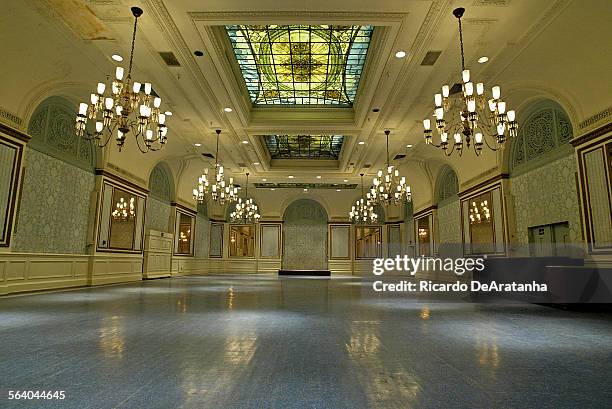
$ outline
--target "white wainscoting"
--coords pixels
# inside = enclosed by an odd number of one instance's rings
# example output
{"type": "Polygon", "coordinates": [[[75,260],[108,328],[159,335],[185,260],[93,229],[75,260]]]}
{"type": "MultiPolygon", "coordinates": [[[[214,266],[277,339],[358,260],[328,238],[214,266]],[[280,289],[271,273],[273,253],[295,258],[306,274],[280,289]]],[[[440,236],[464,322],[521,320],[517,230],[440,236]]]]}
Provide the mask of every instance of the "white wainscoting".
{"type": "Polygon", "coordinates": [[[149,279],[153,278],[170,277],[172,269],[172,257],[173,235],[169,233],[165,233],[151,230],[146,234],[145,243],[143,271],[143,278],[149,279]]]}
{"type": "Polygon", "coordinates": [[[353,262],[349,259],[345,260],[331,259],[328,262],[328,267],[332,275],[353,275],[352,266],[353,262]]]}
{"type": "Polygon", "coordinates": [[[142,280],[142,271],[143,259],[141,254],[104,254],[98,253],[92,257],[91,278],[90,284],[95,285],[138,281],[142,280]]]}
{"type": "Polygon", "coordinates": [[[257,271],[260,273],[272,273],[277,274],[281,267],[281,259],[258,259],[257,271]]]}
{"type": "Polygon", "coordinates": [[[90,256],[84,255],[41,254],[29,253],[0,253],[0,294],[5,294],[19,292],[82,286],[88,285],[90,256]]]}
{"type": "Polygon", "coordinates": [[[354,271],[354,275],[361,276],[373,276],[372,272],[373,270],[373,260],[371,259],[361,259],[353,261],[353,265],[354,271]]]}

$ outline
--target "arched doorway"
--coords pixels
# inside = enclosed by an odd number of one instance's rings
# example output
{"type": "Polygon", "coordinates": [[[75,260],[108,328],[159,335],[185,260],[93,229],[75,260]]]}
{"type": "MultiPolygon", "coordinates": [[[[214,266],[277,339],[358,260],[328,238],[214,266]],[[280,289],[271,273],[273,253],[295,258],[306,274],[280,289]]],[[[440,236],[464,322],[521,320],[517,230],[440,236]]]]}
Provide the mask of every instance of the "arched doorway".
{"type": "Polygon", "coordinates": [[[284,224],[282,270],[327,270],[327,226],[328,216],[326,210],[316,201],[309,199],[300,199],[291,203],[285,210],[283,217],[284,224]]]}

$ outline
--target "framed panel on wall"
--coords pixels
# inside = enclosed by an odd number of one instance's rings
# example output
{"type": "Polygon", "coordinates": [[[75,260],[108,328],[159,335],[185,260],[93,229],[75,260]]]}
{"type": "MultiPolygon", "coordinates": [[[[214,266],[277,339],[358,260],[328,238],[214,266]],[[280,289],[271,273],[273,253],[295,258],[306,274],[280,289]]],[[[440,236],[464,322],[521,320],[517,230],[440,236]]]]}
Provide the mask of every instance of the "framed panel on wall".
{"type": "Polygon", "coordinates": [[[229,252],[229,257],[238,257],[253,258],[255,253],[255,225],[230,225],[229,252]]]}
{"type": "Polygon", "coordinates": [[[282,242],[281,237],[282,225],[279,223],[260,223],[260,258],[264,258],[279,259],[281,256],[281,244],[282,242]]]}
{"type": "Polygon", "coordinates": [[[177,209],[176,211],[175,224],[175,237],[174,254],[176,255],[193,256],[193,251],[195,232],[195,216],[192,215],[177,209]]]}
{"type": "Polygon", "coordinates": [[[382,258],[382,226],[355,226],[355,259],[367,259],[382,258]]]}
{"type": "Polygon", "coordinates": [[[8,247],[10,243],[10,237],[12,232],[13,220],[18,199],[19,184],[21,171],[21,163],[23,152],[23,143],[17,141],[7,137],[0,133],[0,247],[8,247]]]}
{"type": "Polygon", "coordinates": [[[502,191],[501,185],[498,184],[482,190],[467,197],[461,198],[461,210],[464,250],[464,254],[469,255],[482,255],[486,254],[497,255],[504,255],[506,252],[505,221],[502,191]]]}
{"type": "Polygon", "coordinates": [[[345,260],[350,259],[350,224],[329,224],[329,259],[345,260]]]}
{"type": "Polygon", "coordinates": [[[433,224],[433,213],[430,213],[415,217],[414,221],[415,233],[417,243],[417,256],[424,256],[428,257],[433,255],[434,251],[433,224]]]}
{"type": "Polygon", "coordinates": [[[209,256],[211,258],[223,258],[223,230],[224,224],[211,222],[210,233],[209,256]]]}
{"type": "Polygon", "coordinates": [[[141,193],[126,187],[117,185],[108,181],[104,181],[101,194],[101,203],[99,207],[97,251],[105,251],[139,253],[142,249],[146,197],[141,193]]]}

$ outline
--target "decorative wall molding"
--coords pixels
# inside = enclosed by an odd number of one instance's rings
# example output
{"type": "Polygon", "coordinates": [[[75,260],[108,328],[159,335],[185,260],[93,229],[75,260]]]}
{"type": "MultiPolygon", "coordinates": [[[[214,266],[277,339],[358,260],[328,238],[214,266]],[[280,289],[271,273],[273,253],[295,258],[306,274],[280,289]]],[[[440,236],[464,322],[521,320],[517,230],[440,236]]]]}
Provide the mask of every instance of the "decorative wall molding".
{"type": "Polygon", "coordinates": [[[509,179],[509,174],[505,173],[501,173],[484,180],[483,181],[463,190],[458,193],[459,197],[462,198],[467,195],[470,195],[475,192],[499,181],[505,179],[509,179]]]}
{"type": "Polygon", "coordinates": [[[0,107],[0,120],[1,122],[5,122],[10,125],[15,125],[21,128],[23,124],[23,120],[18,116],[2,107],[0,107]]]}
{"type": "Polygon", "coordinates": [[[579,129],[584,129],[593,126],[602,122],[607,118],[612,115],[612,106],[607,108],[584,120],[579,123],[579,129]]]}
{"type": "Polygon", "coordinates": [[[571,144],[575,147],[581,146],[612,131],[612,121],[606,124],[589,132],[575,138],[571,140],[571,144]]]}
{"type": "Polygon", "coordinates": [[[222,11],[218,12],[189,12],[188,15],[195,21],[222,21],[227,24],[234,23],[248,24],[244,20],[257,20],[259,24],[265,24],[260,20],[269,19],[271,23],[281,20],[286,23],[287,19],[296,20],[303,24],[308,23],[323,22],[328,23],[332,20],[340,20],[352,22],[358,22],[366,20],[372,22],[385,22],[383,21],[396,22],[400,21],[409,13],[353,12],[355,11],[339,12],[307,11],[222,11]]]}

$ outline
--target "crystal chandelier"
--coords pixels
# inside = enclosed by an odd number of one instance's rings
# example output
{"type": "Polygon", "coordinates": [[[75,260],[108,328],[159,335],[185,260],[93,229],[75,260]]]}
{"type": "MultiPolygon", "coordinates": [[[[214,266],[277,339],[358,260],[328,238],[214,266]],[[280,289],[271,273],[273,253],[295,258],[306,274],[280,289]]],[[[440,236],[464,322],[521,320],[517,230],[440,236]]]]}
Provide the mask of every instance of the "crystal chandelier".
{"type": "Polygon", "coordinates": [[[216,201],[221,205],[237,201],[238,197],[237,198],[238,189],[234,185],[233,177],[229,177],[229,182],[226,183],[223,166],[218,162],[219,144],[219,136],[222,131],[218,129],[215,131],[217,135],[215,159],[214,176],[212,180],[209,179],[208,168],[204,169],[204,173],[199,177],[197,187],[193,189],[193,193],[194,199],[201,203],[205,203],[207,194],[211,196],[212,200],[216,201]]]}
{"type": "Polygon", "coordinates": [[[127,221],[135,217],[135,199],[130,197],[129,203],[122,198],[120,199],[116,206],[111,215],[112,219],[116,221],[127,221]]]}
{"type": "Polygon", "coordinates": [[[258,206],[254,204],[253,199],[248,197],[248,182],[249,174],[247,171],[246,175],[247,177],[246,181],[245,196],[244,201],[240,197],[236,203],[235,210],[230,214],[231,222],[248,223],[259,222],[260,217],[261,217],[258,211],[258,206]]]}
{"type": "Polygon", "coordinates": [[[490,210],[488,206],[488,201],[484,200],[478,204],[474,201],[472,201],[472,205],[469,210],[469,214],[470,224],[484,223],[488,223],[491,217],[490,210]]]}
{"type": "Polygon", "coordinates": [[[390,164],[389,155],[389,130],[385,130],[386,140],[386,162],[387,166],[386,170],[386,174],[383,175],[383,170],[378,170],[377,176],[373,180],[373,184],[367,197],[369,202],[374,205],[379,204],[389,205],[390,203],[397,204],[403,201],[411,201],[411,190],[409,185],[407,185],[405,177],[399,177],[399,170],[390,164]]]}
{"type": "Polygon", "coordinates": [[[135,138],[138,148],[143,152],[160,150],[165,145],[167,138],[166,116],[172,114],[160,112],[161,98],[154,94],[151,83],[145,83],[133,82],[131,77],[133,64],[134,50],[138,18],[143,14],[143,10],[137,7],[131,7],[134,18],[134,24],[129,65],[127,75],[124,80],[124,67],[116,67],[115,78],[109,86],[102,82],[98,83],[96,93],[90,94],[90,104],[80,103],[75,126],[77,136],[96,142],[99,147],[105,147],[113,136],[120,151],[124,145],[127,134],[131,131],[135,138]],[[86,130],[88,119],[94,122],[95,130],[92,134],[86,130]],[[110,92],[105,94],[106,88],[110,88],[110,92]]]}
{"type": "Polygon", "coordinates": [[[364,174],[360,174],[361,178],[362,190],[362,195],[360,199],[353,205],[349,214],[349,220],[354,224],[370,222],[368,223],[374,223],[378,220],[378,215],[374,212],[374,208],[370,201],[365,197],[364,192],[363,178],[364,174]]]}
{"type": "Polygon", "coordinates": [[[464,147],[468,149],[473,146],[476,156],[480,155],[484,144],[493,151],[503,148],[507,138],[516,136],[518,127],[515,110],[507,110],[507,103],[501,99],[501,89],[497,85],[492,87],[490,98],[485,93],[484,84],[470,81],[470,71],[465,68],[461,18],[465,12],[465,8],[458,8],[453,11],[454,16],[458,19],[461,56],[461,64],[463,85],[457,84],[451,88],[447,85],[443,86],[441,92],[434,95],[435,108],[433,113],[434,125],[440,137],[440,144],[435,144],[432,139],[432,120],[428,118],[423,121],[425,142],[443,150],[448,157],[456,150],[461,157],[464,147]]]}

